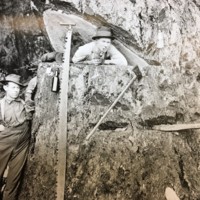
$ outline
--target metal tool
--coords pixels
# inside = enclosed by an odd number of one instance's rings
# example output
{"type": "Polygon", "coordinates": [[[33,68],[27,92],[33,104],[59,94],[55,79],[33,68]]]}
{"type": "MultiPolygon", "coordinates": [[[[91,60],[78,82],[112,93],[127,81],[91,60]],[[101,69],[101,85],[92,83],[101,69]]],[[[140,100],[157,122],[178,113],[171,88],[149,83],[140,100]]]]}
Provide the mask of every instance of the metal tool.
{"type": "Polygon", "coordinates": [[[57,195],[56,200],[64,200],[65,188],[66,165],[67,147],[67,125],[68,95],[68,85],[69,77],[70,57],[71,44],[72,30],[72,26],[75,26],[75,24],[67,24],[63,23],[59,25],[68,26],[68,32],[67,30],[65,45],[64,60],[62,69],[61,82],[60,96],[59,111],[59,123],[58,140],[58,144],[57,165],[57,184],[56,193],[57,195]]]}
{"type": "Polygon", "coordinates": [[[107,115],[110,111],[116,104],[126,91],[134,81],[138,79],[139,81],[142,77],[142,75],[141,71],[140,71],[138,66],[136,66],[133,70],[135,74],[135,75],[126,86],[119,95],[116,99],[104,114],[92,130],[87,136],[85,140],[87,141],[85,142],[89,141],[89,140],[93,134],[94,134],[96,130],[107,115]]]}

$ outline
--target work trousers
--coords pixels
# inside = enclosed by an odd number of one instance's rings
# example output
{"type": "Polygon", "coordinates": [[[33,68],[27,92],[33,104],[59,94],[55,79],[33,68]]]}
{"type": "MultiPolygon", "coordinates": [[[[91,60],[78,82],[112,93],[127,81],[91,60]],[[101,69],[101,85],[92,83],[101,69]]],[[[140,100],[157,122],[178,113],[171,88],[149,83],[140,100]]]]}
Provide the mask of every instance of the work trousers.
{"type": "Polygon", "coordinates": [[[5,188],[3,194],[3,200],[15,200],[17,199],[17,195],[22,176],[22,171],[26,161],[27,157],[28,150],[30,138],[30,127],[29,122],[24,122],[23,124],[17,127],[6,128],[4,131],[0,132],[0,179],[2,179],[5,170],[8,165],[9,169],[6,182],[5,188]]]}

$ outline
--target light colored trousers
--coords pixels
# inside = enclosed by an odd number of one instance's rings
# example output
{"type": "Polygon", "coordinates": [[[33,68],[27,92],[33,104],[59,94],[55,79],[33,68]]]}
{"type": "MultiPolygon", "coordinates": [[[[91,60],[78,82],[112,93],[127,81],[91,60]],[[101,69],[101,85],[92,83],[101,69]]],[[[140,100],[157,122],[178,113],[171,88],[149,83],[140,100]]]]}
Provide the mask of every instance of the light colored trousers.
{"type": "Polygon", "coordinates": [[[11,128],[6,128],[4,131],[0,132],[0,179],[2,179],[5,170],[8,165],[9,169],[7,177],[6,184],[3,194],[3,200],[16,200],[19,187],[21,181],[23,168],[25,164],[27,157],[28,150],[30,138],[30,133],[29,124],[28,122],[24,122],[23,124],[17,127],[11,128]]]}

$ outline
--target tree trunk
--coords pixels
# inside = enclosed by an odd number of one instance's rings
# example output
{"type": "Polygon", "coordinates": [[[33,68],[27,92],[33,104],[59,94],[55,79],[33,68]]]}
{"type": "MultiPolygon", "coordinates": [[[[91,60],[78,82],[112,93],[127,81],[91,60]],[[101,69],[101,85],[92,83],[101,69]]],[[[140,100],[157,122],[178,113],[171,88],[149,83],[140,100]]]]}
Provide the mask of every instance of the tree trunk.
{"type": "MultiPolygon", "coordinates": [[[[127,199],[136,200],[141,199],[146,200],[165,199],[164,194],[167,187],[173,188],[176,192],[180,199],[198,199],[200,194],[199,185],[199,160],[198,153],[199,141],[198,131],[189,132],[185,131],[180,133],[164,133],[140,126],[135,120],[135,112],[137,109],[135,105],[135,90],[140,82],[135,82],[131,87],[124,95],[117,106],[111,111],[95,133],[88,144],[84,145],[84,139],[91,129],[97,123],[101,116],[115,99],[123,88],[128,82],[133,74],[131,67],[123,68],[116,66],[94,66],[72,65],[70,70],[69,93],[67,158],[66,189],[65,191],[66,199],[127,199]],[[131,72],[127,74],[127,68],[131,72]]],[[[50,64],[44,64],[39,67],[38,74],[39,81],[35,99],[36,103],[36,109],[32,131],[36,138],[34,151],[30,155],[26,169],[22,191],[20,195],[21,200],[26,199],[37,200],[35,199],[54,200],[56,193],[56,171],[58,116],[59,94],[51,92],[51,83],[52,77],[47,74],[48,69],[55,70],[59,66],[54,63],[50,64]]]]}

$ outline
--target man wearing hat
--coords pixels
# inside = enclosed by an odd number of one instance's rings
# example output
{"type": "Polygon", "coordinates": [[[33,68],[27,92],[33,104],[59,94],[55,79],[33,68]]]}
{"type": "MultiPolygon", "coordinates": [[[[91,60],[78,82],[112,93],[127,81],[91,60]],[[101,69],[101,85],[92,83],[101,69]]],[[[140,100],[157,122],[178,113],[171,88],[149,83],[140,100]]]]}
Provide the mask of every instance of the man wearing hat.
{"type": "Polygon", "coordinates": [[[26,106],[25,102],[21,99],[19,97],[21,87],[25,87],[20,81],[20,76],[15,74],[11,74],[7,76],[6,75],[5,80],[0,81],[3,85],[4,91],[5,89],[5,94],[4,98],[0,100],[0,183],[2,180],[4,172],[8,165],[9,168],[6,183],[3,194],[3,200],[13,200],[17,199],[17,194],[20,183],[23,168],[25,164],[27,156],[30,137],[30,121],[29,114],[26,110],[26,106]]]}
{"type": "Polygon", "coordinates": [[[97,29],[96,35],[92,38],[94,41],[84,45],[78,48],[73,57],[72,60],[75,63],[81,62],[81,63],[98,65],[102,64],[115,65],[127,65],[127,60],[111,43],[114,38],[110,29],[110,28],[105,27],[101,27],[97,29]]]}

